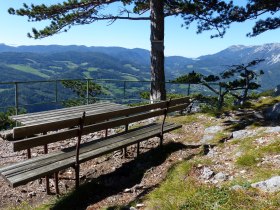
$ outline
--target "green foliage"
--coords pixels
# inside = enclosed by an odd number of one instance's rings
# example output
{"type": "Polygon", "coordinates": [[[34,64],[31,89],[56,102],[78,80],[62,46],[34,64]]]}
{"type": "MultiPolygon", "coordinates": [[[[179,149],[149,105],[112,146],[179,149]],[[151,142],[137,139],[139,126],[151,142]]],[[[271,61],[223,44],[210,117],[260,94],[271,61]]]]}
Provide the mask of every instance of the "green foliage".
{"type": "Polygon", "coordinates": [[[230,93],[233,96],[238,99],[238,104],[244,104],[248,97],[248,90],[254,90],[260,87],[260,86],[256,81],[258,77],[263,74],[262,70],[257,73],[255,70],[249,69],[254,66],[259,64],[261,62],[265,60],[261,59],[256,59],[246,64],[234,65],[230,66],[229,68],[218,75],[208,75],[206,76],[200,73],[192,72],[188,74],[178,77],[174,82],[182,83],[186,83],[201,84],[205,86],[215,94],[218,95],[217,103],[218,110],[221,110],[225,102],[225,96],[230,93]],[[209,83],[213,82],[219,81],[219,88],[215,88],[209,83]]]}
{"type": "MultiPolygon", "coordinates": [[[[16,125],[15,122],[9,119],[9,116],[15,115],[16,113],[15,108],[10,108],[5,112],[0,112],[0,130],[3,130],[10,129],[16,125]]],[[[24,109],[20,109],[22,110],[19,110],[19,114],[22,114],[26,112],[24,109]]]]}
{"type": "MultiPolygon", "coordinates": [[[[170,99],[180,98],[185,96],[184,94],[168,93],[167,94],[166,98],[168,99],[172,98],[170,99]]],[[[148,91],[144,91],[140,93],[140,98],[147,100],[150,100],[150,93],[148,91]]]]}
{"type": "MultiPolygon", "coordinates": [[[[102,92],[102,87],[99,85],[90,80],[89,79],[87,84],[87,82],[83,82],[79,80],[69,80],[65,81],[62,81],[62,85],[67,88],[70,88],[79,98],[86,99],[88,93],[88,95],[90,102],[90,103],[94,103],[96,100],[96,96],[100,95],[102,92]]],[[[80,99],[71,99],[64,102],[65,107],[66,106],[74,106],[82,104],[80,99]]]]}

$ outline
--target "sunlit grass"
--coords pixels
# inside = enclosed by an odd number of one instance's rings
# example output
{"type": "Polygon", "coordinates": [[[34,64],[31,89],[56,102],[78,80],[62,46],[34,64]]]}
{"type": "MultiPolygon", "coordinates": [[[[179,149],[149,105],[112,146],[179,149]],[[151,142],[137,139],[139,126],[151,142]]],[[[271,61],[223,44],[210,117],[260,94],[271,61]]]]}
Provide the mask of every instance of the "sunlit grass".
{"type": "Polygon", "coordinates": [[[49,77],[49,76],[43,73],[42,73],[36,69],[33,68],[29,66],[22,65],[10,64],[12,65],[8,65],[8,66],[20,71],[27,73],[33,74],[41,77],[44,78],[48,79],[49,77]]]}
{"type": "Polygon", "coordinates": [[[223,209],[227,210],[232,209],[240,209],[245,210],[249,209],[254,210],[258,210],[269,209],[274,210],[279,209],[280,200],[280,193],[268,194],[262,193],[257,190],[250,188],[243,190],[236,191],[232,190],[227,186],[219,187],[213,186],[215,185],[204,184],[198,181],[194,175],[193,177],[191,172],[194,168],[195,164],[191,162],[183,162],[172,169],[164,182],[156,189],[148,195],[147,195],[145,200],[148,206],[148,209],[159,210],[196,210],[223,209]]]}

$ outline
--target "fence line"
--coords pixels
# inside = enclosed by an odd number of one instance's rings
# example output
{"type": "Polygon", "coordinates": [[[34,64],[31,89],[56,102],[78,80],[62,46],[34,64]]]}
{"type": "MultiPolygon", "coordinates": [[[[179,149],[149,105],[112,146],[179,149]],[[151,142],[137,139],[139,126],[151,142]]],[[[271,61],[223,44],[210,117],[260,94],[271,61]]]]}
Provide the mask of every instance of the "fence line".
{"type": "MultiPolygon", "coordinates": [[[[132,97],[131,93],[134,94],[139,93],[139,92],[131,90],[136,88],[131,85],[139,83],[143,86],[138,87],[138,91],[142,91],[146,88],[148,91],[150,87],[146,86],[151,84],[151,81],[145,80],[141,81],[129,80],[125,80],[103,79],[60,79],[56,80],[51,80],[31,81],[27,81],[5,82],[0,82],[0,86],[3,85],[14,85],[14,105],[12,106],[8,106],[0,107],[2,109],[8,108],[10,107],[14,107],[16,114],[18,114],[20,107],[24,107],[31,106],[49,104],[58,104],[65,101],[59,99],[59,92],[60,88],[58,87],[61,82],[66,81],[82,81],[86,82],[86,97],[80,100],[85,100],[88,105],[91,98],[89,94],[89,87],[91,81],[95,83],[100,85],[100,82],[102,87],[106,85],[115,83],[119,83],[120,91],[122,94],[122,99],[127,100],[140,100],[140,95],[137,99],[132,97]],[[20,85],[36,84],[37,83],[41,84],[44,83],[54,83],[54,99],[46,102],[26,104],[21,104],[19,97],[21,93],[20,85]],[[121,92],[121,86],[123,90],[121,92]],[[145,83],[147,83],[146,85],[145,87],[145,83]]],[[[182,90],[186,90],[186,95],[190,95],[191,91],[192,85],[199,85],[201,84],[183,83],[185,84],[168,81],[164,83],[169,86],[176,85],[180,85],[187,86],[182,90]]],[[[115,99],[121,97],[121,94],[119,97],[115,96],[115,98],[115,99]]],[[[216,83],[212,83],[212,85],[217,85],[216,83]]],[[[111,98],[105,98],[107,101],[111,98]]],[[[75,97],[70,99],[76,99],[75,97]]],[[[114,96],[112,99],[110,100],[114,99],[114,96]]]]}

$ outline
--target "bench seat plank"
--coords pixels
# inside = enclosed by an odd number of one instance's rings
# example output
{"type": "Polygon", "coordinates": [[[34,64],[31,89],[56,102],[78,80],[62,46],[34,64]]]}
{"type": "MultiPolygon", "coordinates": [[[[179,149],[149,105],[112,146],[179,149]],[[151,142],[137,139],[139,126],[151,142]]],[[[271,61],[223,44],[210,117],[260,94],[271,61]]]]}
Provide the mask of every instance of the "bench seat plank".
{"type": "MultiPolygon", "coordinates": [[[[95,149],[95,148],[108,145],[108,144],[117,142],[125,138],[130,138],[134,136],[141,135],[146,132],[152,132],[157,129],[159,129],[159,125],[156,123],[148,125],[133,129],[125,133],[121,133],[110,136],[106,138],[104,138],[98,139],[88,143],[84,143],[81,147],[81,152],[85,151],[84,147],[91,149],[95,149]],[[88,147],[91,146],[91,148],[88,147]]],[[[0,168],[0,173],[5,173],[5,171],[11,171],[14,169],[20,171],[20,170],[24,170],[24,166],[25,167],[32,169],[33,166],[32,163],[33,162],[38,165],[39,162],[42,161],[46,163],[47,159],[53,159],[50,161],[60,160],[58,159],[54,159],[53,156],[57,156],[60,154],[68,153],[72,151],[74,148],[67,148],[60,151],[51,153],[43,156],[45,158],[39,157],[41,156],[26,160],[22,162],[14,164],[10,166],[5,167],[1,169],[0,168]]],[[[166,124],[165,127],[169,126],[169,124],[166,124]]]]}
{"type": "MultiPolygon", "coordinates": [[[[21,162],[20,164],[16,164],[11,167],[8,166],[0,169],[1,174],[8,182],[13,188],[20,185],[25,184],[32,180],[39,178],[70,167],[74,166],[75,162],[75,148],[67,149],[67,152],[61,151],[51,154],[43,159],[39,157],[40,158],[33,158],[29,160],[21,162]]],[[[131,131],[96,141],[86,143],[81,147],[80,152],[80,162],[84,162],[91,159],[99,156],[136,143],[160,135],[160,128],[161,124],[155,124],[157,123],[151,125],[142,127],[131,131]]],[[[164,133],[180,128],[182,126],[177,124],[166,123],[164,127],[164,133]]]]}

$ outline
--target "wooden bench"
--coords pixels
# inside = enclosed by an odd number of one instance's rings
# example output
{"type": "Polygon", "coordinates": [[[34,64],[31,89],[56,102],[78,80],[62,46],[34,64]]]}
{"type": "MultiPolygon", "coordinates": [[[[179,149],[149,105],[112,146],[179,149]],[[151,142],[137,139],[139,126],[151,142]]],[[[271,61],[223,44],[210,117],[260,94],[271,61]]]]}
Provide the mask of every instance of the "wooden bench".
{"type": "Polygon", "coordinates": [[[8,182],[11,187],[16,187],[22,185],[39,178],[46,177],[46,190],[48,194],[50,193],[49,182],[49,177],[54,173],[56,193],[59,193],[58,184],[58,172],[73,166],[75,170],[76,187],[79,187],[79,178],[80,164],[84,162],[108,153],[125,148],[130,145],[137,144],[137,156],[139,153],[139,143],[153,137],[159,137],[160,146],[163,142],[163,134],[181,127],[181,125],[165,122],[167,113],[183,110],[190,104],[189,98],[182,98],[141,106],[125,108],[121,110],[113,111],[109,111],[105,113],[90,115],[84,112],[81,117],[76,117],[64,119],[54,122],[47,122],[38,124],[34,124],[13,128],[13,138],[18,140],[13,141],[13,151],[29,150],[28,155],[29,159],[0,168],[0,175],[8,182]],[[103,137],[97,140],[93,140],[89,142],[81,143],[82,136],[91,133],[112,128],[120,127],[125,126],[124,131],[114,135],[108,136],[103,137]],[[71,147],[54,152],[48,154],[48,144],[69,139],[74,137],[78,139],[75,147],[71,147]],[[129,130],[128,124],[159,116],[163,116],[162,122],[158,123],[153,123],[129,130]],[[30,149],[38,146],[44,146],[44,154],[40,156],[31,158],[30,149]]]}

